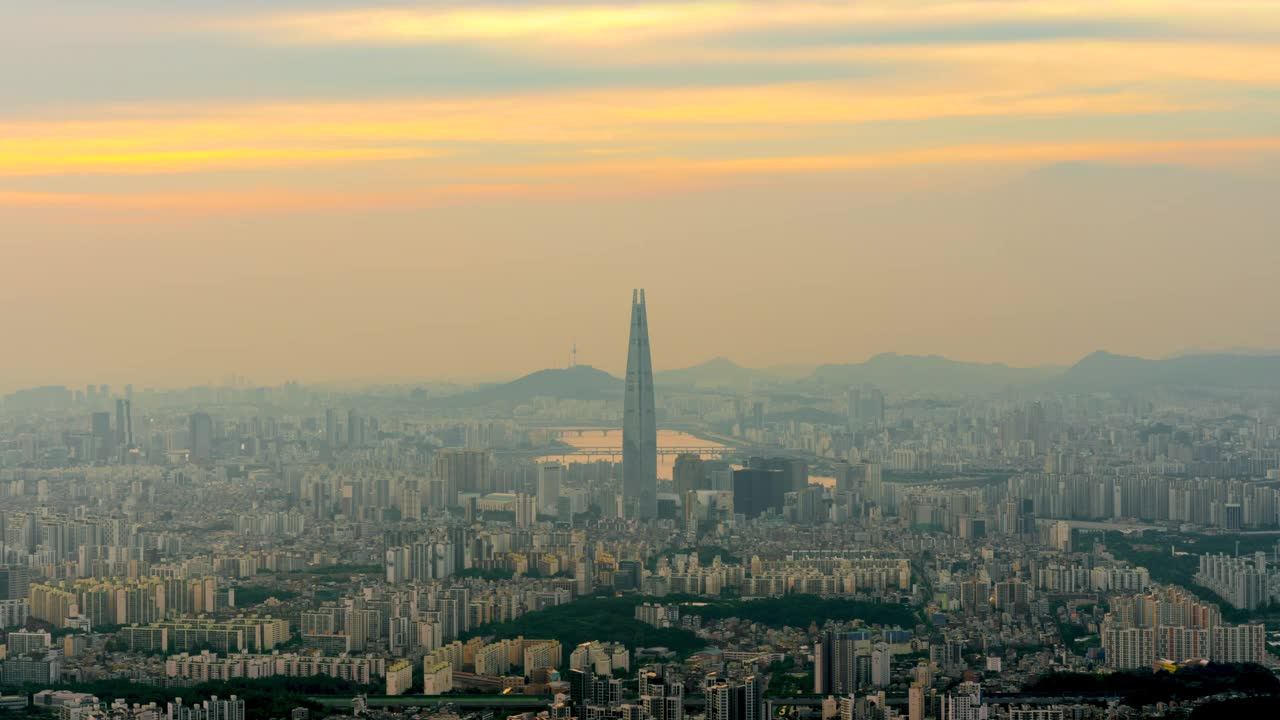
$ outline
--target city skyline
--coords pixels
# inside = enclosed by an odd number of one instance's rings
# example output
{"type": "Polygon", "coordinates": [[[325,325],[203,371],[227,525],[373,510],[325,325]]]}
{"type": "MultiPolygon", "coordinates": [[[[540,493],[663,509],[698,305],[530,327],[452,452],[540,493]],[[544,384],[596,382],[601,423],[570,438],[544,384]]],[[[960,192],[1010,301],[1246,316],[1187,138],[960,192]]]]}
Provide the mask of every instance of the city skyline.
{"type": "Polygon", "coordinates": [[[0,711],[37,720],[1108,720],[1278,717],[1280,690],[1280,342],[1274,271],[1280,264],[1280,0],[0,0],[0,711]]]}

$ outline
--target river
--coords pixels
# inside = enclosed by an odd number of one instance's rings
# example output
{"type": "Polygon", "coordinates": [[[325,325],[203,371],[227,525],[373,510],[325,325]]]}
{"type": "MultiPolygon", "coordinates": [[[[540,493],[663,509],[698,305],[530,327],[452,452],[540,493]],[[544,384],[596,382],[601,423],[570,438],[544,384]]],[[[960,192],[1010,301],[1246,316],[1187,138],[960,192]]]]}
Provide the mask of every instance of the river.
{"type": "MultiPolygon", "coordinates": [[[[569,463],[594,462],[603,460],[621,462],[622,429],[578,428],[555,428],[559,441],[578,448],[598,448],[612,450],[612,455],[608,452],[564,455],[549,453],[538,458],[539,462],[557,461],[569,463]]],[[[718,442],[701,438],[682,431],[658,429],[657,438],[659,448],[721,448],[725,446],[718,442]]],[[[671,479],[675,455],[659,453],[657,470],[659,479],[671,479]]]]}

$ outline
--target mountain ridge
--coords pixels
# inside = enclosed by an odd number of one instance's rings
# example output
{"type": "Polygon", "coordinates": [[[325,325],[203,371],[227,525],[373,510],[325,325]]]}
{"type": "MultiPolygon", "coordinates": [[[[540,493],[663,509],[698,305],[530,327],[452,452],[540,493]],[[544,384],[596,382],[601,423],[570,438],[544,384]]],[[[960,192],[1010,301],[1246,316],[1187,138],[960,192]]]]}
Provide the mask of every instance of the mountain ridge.
{"type": "Polygon", "coordinates": [[[1280,354],[1250,354],[1216,353],[1192,354],[1160,359],[1152,359],[1117,354],[1105,351],[1096,351],[1084,357],[1055,380],[1055,385],[1062,389],[1101,391],[1175,385],[1235,388],[1280,387],[1280,354]]]}
{"type": "Polygon", "coordinates": [[[1061,369],[1052,367],[1016,367],[1000,363],[979,363],[953,360],[937,354],[923,355],[908,355],[889,352],[878,354],[861,363],[826,364],[820,366],[809,376],[808,381],[820,385],[871,385],[894,391],[960,392],[991,391],[1012,387],[1033,384],[1047,379],[1061,369]]]}
{"type": "MultiPolygon", "coordinates": [[[[1258,387],[1280,387],[1280,353],[1268,354],[1202,353],[1152,359],[1096,349],[1070,366],[1018,366],[953,360],[939,354],[915,355],[890,352],[878,354],[862,362],[822,364],[806,374],[786,375],[769,370],[746,367],[721,354],[689,367],[655,372],[655,381],[659,386],[744,391],[774,387],[855,387],[868,384],[886,391],[909,394],[918,393],[966,394],[1016,389],[1080,392],[1101,392],[1173,385],[1237,388],[1258,387]]],[[[540,370],[505,383],[486,386],[444,399],[455,404],[502,402],[519,403],[541,396],[568,399],[610,399],[622,397],[622,379],[595,367],[581,366],[540,370]]]]}

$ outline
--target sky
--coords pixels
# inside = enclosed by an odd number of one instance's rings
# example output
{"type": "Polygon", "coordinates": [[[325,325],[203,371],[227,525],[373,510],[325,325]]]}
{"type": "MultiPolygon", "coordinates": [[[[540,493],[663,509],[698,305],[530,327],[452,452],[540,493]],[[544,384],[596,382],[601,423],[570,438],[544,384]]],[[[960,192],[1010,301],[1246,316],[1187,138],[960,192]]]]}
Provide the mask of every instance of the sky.
{"type": "Polygon", "coordinates": [[[925,353],[1019,365],[1068,364],[1097,349],[1155,357],[1191,348],[1280,347],[1276,272],[1280,256],[1280,4],[1272,0],[941,0],[637,2],[254,0],[0,0],[0,390],[46,383],[131,382],[144,386],[212,382],[236,373],[258,382],[502,377],[565,364],[576,342],[579,361],[617,372],[623,369],[631,288],[647,287],[655,367],[679,368],[722,354],[748,366],[859,361],[880,352],[925,353]]]}

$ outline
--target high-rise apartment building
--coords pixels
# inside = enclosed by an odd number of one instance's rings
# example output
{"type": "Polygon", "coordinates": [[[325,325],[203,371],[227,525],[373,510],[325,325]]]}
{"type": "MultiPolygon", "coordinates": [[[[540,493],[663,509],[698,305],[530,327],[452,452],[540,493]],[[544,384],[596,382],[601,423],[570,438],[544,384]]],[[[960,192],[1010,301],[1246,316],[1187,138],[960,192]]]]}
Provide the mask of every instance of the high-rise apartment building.
{"type": "Polygon", "coordinates": [[[514,500],[515,518],[515,525],[517,529],[525,529],[533,527],[537,522],[537,503],[535,497],[522,493],[516,495],[514,500]]]}
{"type": "Polygon", "coordinates": [[[877,688],[884,688],[889,686],[891,682],[891,670],[893,655],[891,648],[885,643],[878,643],[872,651],[871,656],[870,684],[877,688]]]}
{"type": "Polygon", "coordinates": [[[815,646],[815,693],[825,695],[848,695],[858,689],[859,657],[863,658],[862,669],[866,676],[865,680],[869,684],[871,668],[869,652],[870,648],[870,635],[866,632],[826,632],[815,646]]]}
{"type": "Polygon", "coordinates": [[[683,720],[683,686],[677,682],[669,682],[656,673],[649,672],[643,678],[645,687],[640,696],[639,703],[643,710],[645,716],[654,720],[683,720]]]}
{"type": "Polygon", "coordinates": [[[764,720],[764,706],[761,684],[758,677],[753,675],[740,679],[721,678],[718,673],[711,673],[704,680],[704,694],[706,698],[706,720],[764,720]]]}

